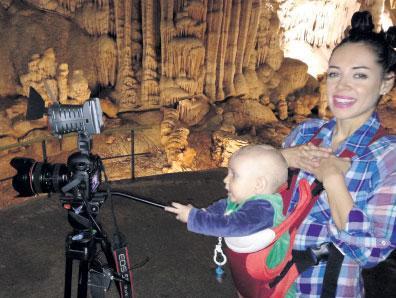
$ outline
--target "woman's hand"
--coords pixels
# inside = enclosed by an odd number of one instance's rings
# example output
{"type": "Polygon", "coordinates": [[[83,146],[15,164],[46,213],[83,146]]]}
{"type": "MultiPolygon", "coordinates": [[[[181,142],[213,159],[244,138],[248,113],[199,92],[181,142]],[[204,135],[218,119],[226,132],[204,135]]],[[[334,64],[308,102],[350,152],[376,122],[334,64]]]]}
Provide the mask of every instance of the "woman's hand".
{"type": "Polygon", "coordinates": [[[331,148],[327,148],[321,147],[316,146],[311,143],[308,143],[303,145],[282,149],[281,150],[282,155],[287,160],[288,167],[297,168],[301,169],[308,172],[313,173],[316,168],[320,165],[320,160],[330,157],[332,152],[331,148]]]}
{"type": "Polygon", "coordinates": [[[351,162],[349,158],[338,157],[334,155],[330,155],[329,157],[325,158],[321,158],[318,162],[318,166],[313,168],[312,174],[320,181],[324,184],[330,184],[330,181],[340,179],[344,180],[345,175],[349,168],[350,168],[351,162]]]}

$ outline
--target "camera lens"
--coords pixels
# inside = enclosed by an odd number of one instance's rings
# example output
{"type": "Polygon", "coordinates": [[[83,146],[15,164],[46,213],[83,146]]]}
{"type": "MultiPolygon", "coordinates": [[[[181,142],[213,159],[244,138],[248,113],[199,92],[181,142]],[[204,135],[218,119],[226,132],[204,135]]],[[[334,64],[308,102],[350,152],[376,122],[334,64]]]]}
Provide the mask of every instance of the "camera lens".
{"type": "Polygon", "coordinates": [[[38,162],[32,159],[16,157],[11,160],[10,164],[17,170],[17,174],[13,178],[12,184],[14,189],[18,192],[20,197],[27,197],[41,193],[60,192],[60,189],[69,182],[70,173],[65,164],[54,164],[38,162]]]}

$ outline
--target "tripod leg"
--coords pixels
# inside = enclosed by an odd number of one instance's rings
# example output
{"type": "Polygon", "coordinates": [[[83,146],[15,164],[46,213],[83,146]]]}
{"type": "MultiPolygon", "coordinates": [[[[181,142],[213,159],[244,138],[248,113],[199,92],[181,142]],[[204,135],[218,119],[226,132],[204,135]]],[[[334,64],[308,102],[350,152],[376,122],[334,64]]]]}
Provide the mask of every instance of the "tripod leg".
{"type": "Polygon", "coordinates": [[[88,265],[89,265],[88,261],[82,260],[80,260],[79,270],[78,289],[78,298],[83,298],[87,297],[87,293],[88,277],[88,265]]]}
{"type": "Polygon", "coordinates": [[[65,277],[64,298],[70,298],[71,296],[72,277],[73,259],[69,257],[66,257],[65,277]]]}

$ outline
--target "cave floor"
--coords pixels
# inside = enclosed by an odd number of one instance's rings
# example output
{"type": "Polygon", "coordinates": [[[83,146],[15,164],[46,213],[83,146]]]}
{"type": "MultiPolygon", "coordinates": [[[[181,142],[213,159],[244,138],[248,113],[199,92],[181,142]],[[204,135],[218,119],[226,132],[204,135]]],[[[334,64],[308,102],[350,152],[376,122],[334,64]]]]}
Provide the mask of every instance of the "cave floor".
{"type": "MultiPolygon", "coordinates": [[[[135,285],[135,296],[143,298],[166,297],[179,298],[201,298],[236,297],[229,270],[226,265],[225,277],[222,283],[218,283],[214,274],[213,251],[218,239],[214,237],[207,237],[188,232],[185,225],[175,220],[174,216],[165,212],[159,208],[114,195],[113,200],[116,217],[121,231],[126,237],[132,265],[144,264],[133,270],[135,285]]],[[[0,298],[28,297],[32,298],[63,297],[65,273],[65,237],[72,229],[67,220],[67,212],[61,207],[59,196],[53,194],[50,198],[44,195],[37,198],[30,198],[21,203],[0,210],[0,298]]],[[[148,198],[165,205],[173,201],[192,204],[198,207],[204,207],[225,195],[223,180],[227,171],[221,168],[211,170],[158,175],[112,182],[112,190],[129,193],[140,198],[148,198]]],[[[395,287],[392,283],[393,267],[388,267],[384,262],[375,269],[366,270],[364,277],[369,286],[365,297],[380,297],[379,293],[388,293],[382,297],[394,297],[395,287]]],[[[111,202],[106,201],[100,210],[99,219],[108,235],[112,235],[114,227],[111,214],[111,202]]],[[[106,297],[118,297],[118,293],[113,284],[106,297]]],[[[76,261],[74,267],[74,278],[78,271],[76,261]]],[[[388,262],[395,262],[396,254],[388,262]]],[[[73,279],[73,286],[76,287],[77,281],[73,279]]]]}
{"type": "MultiPolygon", "coordinates": [[[[120,197],[114,197],[113,201],[119,227],[126,237],[132,264],[136,265],[149,258],[148,262],[141,267],[133,270],[134,274],[136,297],[148,298],[155,297],[236,297],[228,269],[223,283],[216,282],[214,274],[213,252],[217,239],[213,237],[206,237],[188,232],[185,225],[175,220],[173,215],[166,213],[158,208],[120,197]]],[[[63,297],[65,269],[65,259],[64,255],[65,237],[72,229],[67,220],[67,213],[61,206],[58,196],[43,196],[0,210],[0,291],[0,297],[63,297]]],[[[112,182],[113,191],[125,191],[139,197],[151,198],[166,205],[174,200],[202,207],[225,195],[222,181],[225,174],[224,169],[206,171],[168,174],[112,182]]],[[[106,232],[111,236],[113,229],[109,201],[105,203],[100,210],[100,220],[106,232]]],[[[113,285],[107,297],[119,297],[113,285]]],[[[78,271],[75,264],[74,268],[76,277],[78,271]]],[[[76,280],[72,283],[76,287],[76,280]]]]}

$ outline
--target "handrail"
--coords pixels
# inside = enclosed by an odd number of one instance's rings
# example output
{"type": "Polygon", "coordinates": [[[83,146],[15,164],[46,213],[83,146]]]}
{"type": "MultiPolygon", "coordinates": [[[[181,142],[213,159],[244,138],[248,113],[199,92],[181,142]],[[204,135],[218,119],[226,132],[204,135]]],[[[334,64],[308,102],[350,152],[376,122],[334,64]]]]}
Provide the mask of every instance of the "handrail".
{"type": "MultiPolygon", "coordinates": [[[[48,136],[35,138],[34,140],[27,141],[1,146],[0,147],[0,151],[2,151],[14,148],[30,145],[44,141],[57,139],[56,137],[49,134],[48,136]]],[[[102,132],[101,134],[106,134],[104,135],[110,134],[114,132],[121,131],[130,131],[131,129],[136,130],[140,130],[149,129],[154,127],[159,126],[159,124],[157,125],[143,126],[125,125],[121,127],[107,129],[102,132]]],[[[66,138],[75,136],[78,134],[74,133],[70,133],[70,134],[65,135],[61,138],[66,138]]]]}

